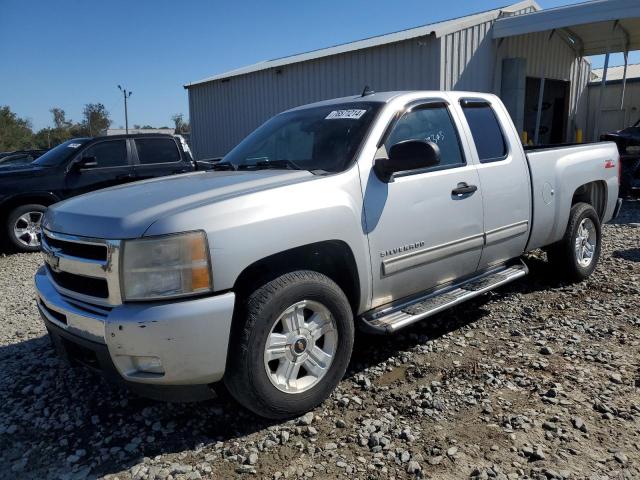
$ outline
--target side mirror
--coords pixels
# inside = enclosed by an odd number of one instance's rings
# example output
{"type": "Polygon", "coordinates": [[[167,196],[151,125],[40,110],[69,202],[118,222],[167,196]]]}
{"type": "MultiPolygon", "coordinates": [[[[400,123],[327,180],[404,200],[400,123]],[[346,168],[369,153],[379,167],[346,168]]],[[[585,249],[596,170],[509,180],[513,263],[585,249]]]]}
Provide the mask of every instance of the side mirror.
{"type": "Polygon", "coordinates": [[[422,169],[437,166],[440,162],[440,149],[435,143],[423,140],[406,140],[393,145],[390,149],[388,158],[376,159],[374,166],[374,171],[381,180],[385,182],[390,182],[396,172],[401,172],[422,169]]]}
{"type": "Polygon", "coordinates": [[[88,169],[94,168],[98,166],[97,158],[94,156],[86,156],[81,158],[78,162],[76,162],[75,166],[77,170],[88,169]]]}

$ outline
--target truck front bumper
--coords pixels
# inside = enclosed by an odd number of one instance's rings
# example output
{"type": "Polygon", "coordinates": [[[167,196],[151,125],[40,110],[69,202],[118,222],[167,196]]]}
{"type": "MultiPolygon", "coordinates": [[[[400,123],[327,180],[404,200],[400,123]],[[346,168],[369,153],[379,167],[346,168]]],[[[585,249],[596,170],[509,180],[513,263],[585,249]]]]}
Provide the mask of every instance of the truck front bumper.
{"type": "Polygon", "coordinates": [[[138,393],[155,398],[186,401],[204,399],[213,395],[209,385],[222,379],[224,375],[235,297],[232,293],[187,300],[176,300],[164,302],[123,304],[110,308],[91,305],[60,294],[43,266],[35,275],[38,308],[56,348],[71,360],[99,371],[108,379],[122,380],[138,393]]]}

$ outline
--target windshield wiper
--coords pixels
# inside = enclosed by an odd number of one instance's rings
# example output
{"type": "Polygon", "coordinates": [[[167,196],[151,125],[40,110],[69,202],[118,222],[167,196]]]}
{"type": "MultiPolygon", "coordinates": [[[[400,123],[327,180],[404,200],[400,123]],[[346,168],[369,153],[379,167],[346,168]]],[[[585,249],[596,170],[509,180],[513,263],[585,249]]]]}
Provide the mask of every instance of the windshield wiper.
{"type": "Polygon", "coordinates": [[[285,169],[300,170],[300,168],[294,163],[288,160],[273,160],[269,161],[260,161],[253,164],[249,164],[239,165],[238,168],[239,170],[244,169],[253,169],[257,170],[266,169],[285,169]]]}

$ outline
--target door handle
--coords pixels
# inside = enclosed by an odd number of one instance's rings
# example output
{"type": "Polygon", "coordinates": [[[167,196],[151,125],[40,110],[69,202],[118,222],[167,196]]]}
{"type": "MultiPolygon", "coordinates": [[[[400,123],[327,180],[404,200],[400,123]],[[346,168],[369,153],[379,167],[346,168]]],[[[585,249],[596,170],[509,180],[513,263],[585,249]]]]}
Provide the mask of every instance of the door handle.
{"type": "Polygon", "coordinates": [[[465,182],[461,182],[460,184],[459,182],[456,188],[452,190],[452,195],[459,196],[461,196],[474,193],[477,189],[478,187],[475,185],[469,185],[465,182]]]}

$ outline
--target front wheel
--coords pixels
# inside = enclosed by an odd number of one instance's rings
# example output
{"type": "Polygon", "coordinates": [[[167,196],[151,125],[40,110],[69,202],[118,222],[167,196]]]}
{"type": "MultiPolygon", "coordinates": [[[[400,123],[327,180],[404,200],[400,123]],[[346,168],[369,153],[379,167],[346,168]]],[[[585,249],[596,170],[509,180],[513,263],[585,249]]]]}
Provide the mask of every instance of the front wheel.
{"type": "Polygon", "coordinates": [[[39,235],[41,231],[41,221],[44,213],[47,207],[37,204],[29,204],[18,207],[11,211],[7,217],[6,229],[7,237],[11,245],[15,250],[23,252],[35,252],[40,250],[40,242],[39,235]]]}
{"type": "Polygon", "coordinates": [[[586,203],[577,203],[571,209],[567,229],[562,240],[548,248],[547,253],[550,263],[558,268],[563,275],[570,281],[582,281],[591,275],[596,267],[600,256],[601,246],[601,224],[597,213],[591,205],[586,203]]]}
{"type": "Polygon", "coordinates": [[[236,319],[245,323],[235,330],[229,345],[229,360],[224,380],[229,391],[238,402],[258,415],[273,419],[281,419],[298,416],[315,407],[327,398],[343,377],[350,359],[354,334],[353,317],[349,302],[340,288],[327,276],[311,271],[296,271],[281,276],[257,289],[248,297],[242,318],[236,319]]]}

